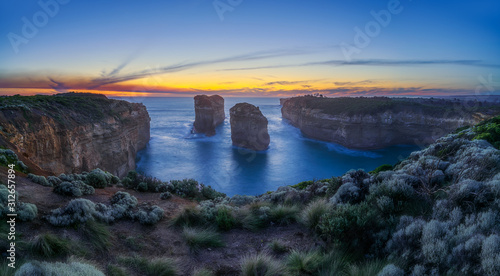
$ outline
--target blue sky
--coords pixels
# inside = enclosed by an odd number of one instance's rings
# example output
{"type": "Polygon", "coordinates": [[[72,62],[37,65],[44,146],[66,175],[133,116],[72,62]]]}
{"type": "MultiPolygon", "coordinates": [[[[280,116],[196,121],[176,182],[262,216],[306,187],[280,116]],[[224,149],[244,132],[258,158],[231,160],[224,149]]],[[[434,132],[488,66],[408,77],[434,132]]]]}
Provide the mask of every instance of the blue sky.
{"type": "MultiPolygon", "coordinates": [[[[4,93],[35,90],[52,91],[75,90],[133,93],[146,92],[158,95],[192,95],[200,92],[252,96],[278,96],[319,92],[332,95],[416,94],[473,94],[480,82],[481,77],[500,83],[500,1],[427,1],[423,0],[381,1],[353,0],[345,1],[287,1],[231,0],[112,1],[40,0],[53,9],[56,4],[59,10],[50,16],[37,1],[4,1],[0,3],[1,32],[0,49],[0,88],[4,93]],[[355,46],[356,27],[366,34],[366,27],[378,25],[368,43],[347,57],[344,53],[348,46],[355,46]],[[397,7],[398,13],[392,15],[386,27],[376,22],[371,12],[388,14],[389,6],[397,7]],[[38,20],[37,33],[31,37],[23,36],[24,16],[31,24],[38,20]],[[230,7],[221,19],[213,3],[220,7],[230,7]],[[13,47],[13,36],[24,40],[13,47]]],[[[498,93],[498,87],[494,90],[480,90],[489,93],[498,93]]]]}

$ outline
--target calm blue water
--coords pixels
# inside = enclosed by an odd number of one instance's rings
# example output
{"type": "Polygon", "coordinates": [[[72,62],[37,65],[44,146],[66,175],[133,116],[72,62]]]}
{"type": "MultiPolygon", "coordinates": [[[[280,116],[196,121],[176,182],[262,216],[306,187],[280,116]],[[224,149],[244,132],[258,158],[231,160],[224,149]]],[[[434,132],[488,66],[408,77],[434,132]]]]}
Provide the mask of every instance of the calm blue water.
{"type": "Polygon", "coordinates": [[[219,126],[216,135],[208,138],[201,135],[194,135],[190,133],[195,118],[193,98],[120,98],[125,100],[145,103],[151,118],[151,139],[146,149],[139,152],[137,159],[137,170],[163,180],[193,178],[231,196],[236,194],[257,195],[276,189],[280,186],[294,184],[307,180],[328,178],[341,175],[349,169],[363,168],[368,171],[372,170],[382,164],[393,164],[417,148],[412,146],[396,146],[376,151],[360,151],[350,150],[338,145],[308,139],[302,136],[301,132],[282,119],[278,98],[225,98],[226,119],[223,125],[219,126]],[[255,153],[233,147],[231,143],[229,117],[229,108],[240,102],[246,102],[259,106],[262,112],[268,119],[269,123],[268,127],[271,140],[270,148],[264,152],[255,153]]]}

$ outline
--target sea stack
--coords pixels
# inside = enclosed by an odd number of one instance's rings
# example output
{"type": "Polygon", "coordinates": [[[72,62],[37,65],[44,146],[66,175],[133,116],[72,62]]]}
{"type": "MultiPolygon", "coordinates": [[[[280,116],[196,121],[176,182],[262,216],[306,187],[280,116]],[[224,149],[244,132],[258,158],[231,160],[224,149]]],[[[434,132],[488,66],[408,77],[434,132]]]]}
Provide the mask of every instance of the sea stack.
{"type": "Polygon", "coordinates": [[[268,133],[268,120],[262,113],[259,108],[251,104],[245,103],[238,103],[230,109],[231,136],[233,145],[257,151],[267,150],[270,142],[270,137],[268,133]]]}
{"type": "Polygon", "coordinates": [[[215,135],[215,128],[223,122],[225,118],[224,105],[224,100],[221,96],[217,95],[212,96],[202,95],[198,95],[194,97],[195,113],[195,121],[193,127],[193,133],[202,133],[208,136],[212,136],[215,135]]]}

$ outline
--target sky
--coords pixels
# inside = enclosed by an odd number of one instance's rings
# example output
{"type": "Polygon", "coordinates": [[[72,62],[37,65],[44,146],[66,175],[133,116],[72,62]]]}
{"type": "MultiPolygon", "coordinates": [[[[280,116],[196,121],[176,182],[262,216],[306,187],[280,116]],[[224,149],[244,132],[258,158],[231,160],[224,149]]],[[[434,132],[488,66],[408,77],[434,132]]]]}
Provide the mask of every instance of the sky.
{"type": "Polygon", "coordinates": [[[370,0],[170,0],[122,1],[62,0],[15,1],[0,1],[0,95],[54,93],[72,91],[105,93],[114,96],[191,96],[201,94],[254,97],[268,96],[279,97],[318,93],[328,96],[387,96],[500,95],[500,1],[370,0]]]}

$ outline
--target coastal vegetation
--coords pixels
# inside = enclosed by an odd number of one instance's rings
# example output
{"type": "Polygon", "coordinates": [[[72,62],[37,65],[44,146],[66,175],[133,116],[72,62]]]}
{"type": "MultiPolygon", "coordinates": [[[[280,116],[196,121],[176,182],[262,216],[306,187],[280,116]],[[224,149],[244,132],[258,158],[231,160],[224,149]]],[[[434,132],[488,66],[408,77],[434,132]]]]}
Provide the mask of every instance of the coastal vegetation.
{"type": "MultiPolygon", "coordinates": [[[[66,203],[57,209],[39,203],[42,213],[37,212],[36,199],[31,203],[18,202],[18,212],[26,212],[23,232],[29,232],[30,222],[43,228],[32,239],[20,234],[18,251],[25,263],[19,266],[16,275],[33,275],[62,269],[70,275],[84,272],[88,275],[182,275],[473,275],[498,275],[500,270],[500,157],[498,129],[500,117],[479,124],[448,135],[394,165],[383,165],[373,171],[351,170],[340,176],[327,179],[306,181],[257,196],[239,195],[228,197],[192,179],[163,181],[132,171],[121,179],[100,169],[85,173],[43,177],[31,174],[26,177],[27,185],[42,191],[54,191],[66,203]],[[159,246],[161,251],[148,252],[159,246]]],[[[3,207],[6,203],[7,187],[0,185],[0,199],[3,207]]],[[[2,239],[0,248],[7,249],[6,239],[2,239]]]]}

